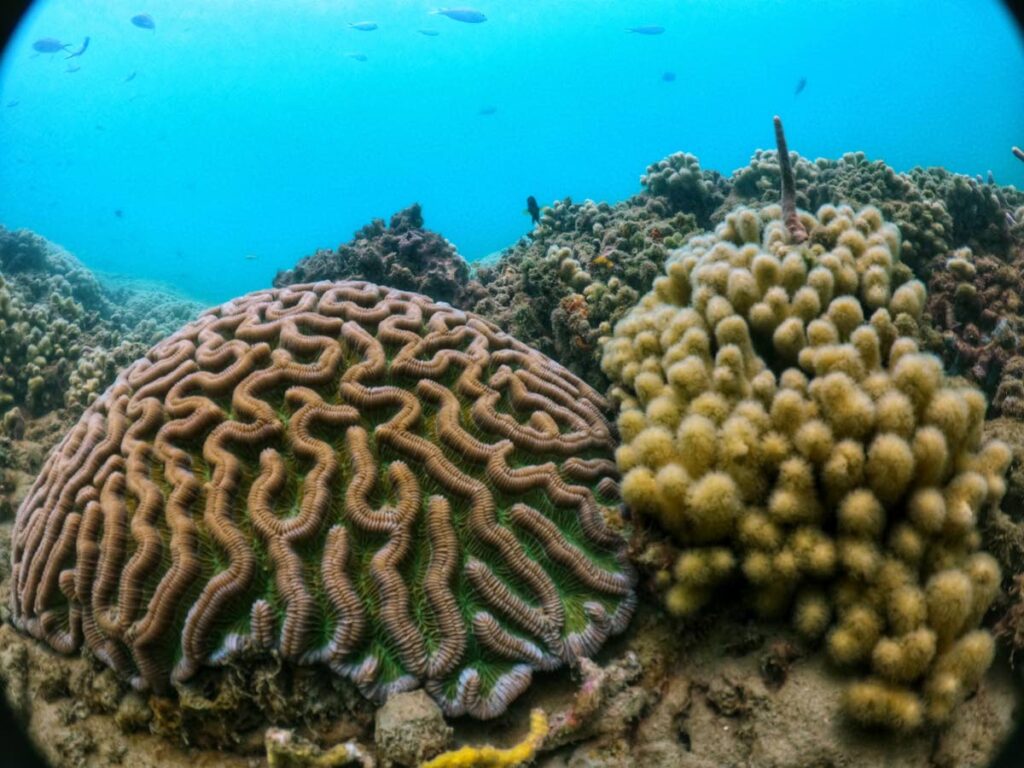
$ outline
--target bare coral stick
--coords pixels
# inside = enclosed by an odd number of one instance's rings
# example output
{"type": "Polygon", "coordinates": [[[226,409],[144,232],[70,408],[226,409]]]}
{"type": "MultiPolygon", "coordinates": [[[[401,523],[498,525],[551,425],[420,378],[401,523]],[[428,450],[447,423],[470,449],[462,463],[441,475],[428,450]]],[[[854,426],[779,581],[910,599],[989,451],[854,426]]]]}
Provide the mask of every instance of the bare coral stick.
{"type": "Polygon", "coordinates": [[[1016,157],[1022,161],[1024,161],[1024,150],[1016,146],[1012,146],[1012,152],[1016,157]]]}
{"type": "Polygon", "coordinates": [[[795,182],[790,163],[788,150],[784,134],[782,122],[780,116],[773,117],[782,182],[781,201],[784,222],[794,242],[801,243],[807,239],[808,234],[800,220],[796,210],[796,197],[795,182]]]}

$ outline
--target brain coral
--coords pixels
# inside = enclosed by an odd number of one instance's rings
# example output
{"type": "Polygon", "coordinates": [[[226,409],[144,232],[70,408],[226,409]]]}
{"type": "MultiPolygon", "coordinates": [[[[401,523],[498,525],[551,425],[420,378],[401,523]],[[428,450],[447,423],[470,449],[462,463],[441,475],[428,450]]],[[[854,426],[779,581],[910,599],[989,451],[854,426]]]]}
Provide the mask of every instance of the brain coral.
{"type": "Polygon", "coordinates": [[[925,288],[899,262],[900,233],[874,208],[821,207],[817,217],[800,215],[809,237],[796,245],[774,206],[759,211],[743,208],[729,215],[713,235],[694,237],[667,261],[665,272],[605,344],[603,365],[623,406],[618,422],[624,444],[617,451],[624,502],[660,521],[682,549],[658,575],[670,611],[689,615],[712,600],[717,586],[739,580],[756,611],[765,616],[791,615],[797,629],[810,638],[824,638],[832,662],[865,675],[847,690],[847,712],[858,721],[906,730],[944,721],[985,672],[994,655],[992,636],[977,626],[999,589],[1000,573],[995,559],[980,549],[979,524],[1005,493],[1010,450],[999,441],[980,446],[985,404],[982,393],[947,382],[939,359],[919,352],[915,341],[900,330],[914,330],[925,303],[925,288]]]}
{"type": "Polygon", "coordinates": [[[534,669],[549,669],[593,653],[610,633],[623,630],[634,606],[631,571],[615,527],[617,488],[611,433],[599,395],[556,364],[481,319],[420,296],[359,282],[321,283],[253,293],[209,311],[162,342],[122,373],[53,452],[17,515],[13,536],[13,623],[64,653],[84,646],[139,687],[161,690],[189,679],[203,667],[242,662],[247,655],[274,651],[292,664],[325,664],[375,699],[422,684],[450,715],[496,716],[528,685],[534,669]]]}

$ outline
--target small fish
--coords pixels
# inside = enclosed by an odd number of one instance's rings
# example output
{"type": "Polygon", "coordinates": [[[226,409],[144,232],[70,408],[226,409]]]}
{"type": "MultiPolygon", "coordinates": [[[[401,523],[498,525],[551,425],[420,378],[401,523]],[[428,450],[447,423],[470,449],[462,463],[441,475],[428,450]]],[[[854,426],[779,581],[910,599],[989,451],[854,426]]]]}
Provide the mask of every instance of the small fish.
{"type": "Polygon", "coordinates": [[[123,218],[124,214],[123,210],[119,208],[120,209],[115,209],[114,213],[115,217],[119,218],[123,218]]]}
{"type": "Polygon", "coordinates": [[[149,14],[142,13],[144,14],[138,14],[130,18],[131,23],[136,26],[143,29],[155,30],[155,22],[149,14]]]}
{"type": "Polygon", "coordinates": [[[794,91],[794,95],[800,94],[805,88],[807,84],[807,80],[806,77],[801,77],[798,82],[794,91]]]}
{"type": "Polygon", "coordinates": [[[244,259],[247,260],[252,261],[258,259],[257,255],[249,253],[244,255],[244,259]]]}
{"type": "Polygon", "coordinates": [[[370,21],[363,21],[359,22],[351,23],[348,26],[359,31],[372,31],[377,29],[378,27],[377,23],[370,21]]]}
{"type": "Polygon", "coordinates": [[[467,23],[481,23],[487,20],[485,14],[477,10],[466,8],[457,8],[451,9],[447,8],[444,8],[431,11],[431,15],[442,15],[454,20],[467,23]]]}
{"type": "Polygon", "coordinates": [[[651,25],[641,26],[629,28],[625,31],[643,35],[659,35],[665,32],[665,28],[661,26],[651,25]]]}
{"type": "Polygon", "coordinates": [[[667,82],[674,82],[676,79],[676,74],[671,71],[665,71],[661,77],[662,81],[667,82]]]}
{"type": "Polygon", "coordinates": [[[364,62],[368,60],[367,54],[359,53],[346,53],[345,56],[352,59],[360,62],[364,62]]]}
{"type": "Polygon", "coordinates": [[[71,44],[63,44],[58,39],[52,38],[43,38],[34,42],[32,48],[39,53],[55,53],[64,50],[68,50],[71,44]]]}
{"type": "Polygon", "coordinates": [[[76,51],[65,57],[67,59],[81,56],[85,52],[89,45],[90,41],[90,37],[86,36],[80,49],[76,51]]]}
{"type": "Polygon", "coordinates": [[[134,71],[132,73],[125,78],[123,82],[127,83],[131,81],[136,77],[137,73],[138,72],[134,71]]]}
{"type": "Polygon", "coordinates": [[[497,107],[492,105],[488,105],[483,107],[478,110],[478,114],[483,116],[494,115],[497,111],[497,107]]]}
{"type": "Polygon", "coordinates": [[[67,69],[66,70],[67,73],[72,73],[80,71],[80,66],[72,65],[68,65],[67,69]]]}
{"type": "Polygon", "coordinates": [[[529,213],[534,224],[538,224],[540,221],[540,209],[534,196],[530,195],[527,199],[527,213],[529,213]]]}
{"type": "Polygon", "coordinates": [[[431,29],[421,29],[417,31],[424,36],[435,37],[441,33],[439,31],[431,29]]]}
{"type": "Polygon", "coordinates": [[[9,101],[5,104],[6,108],[11,108],[15,107],[19,105],[20,101],[16,100],[11,100],[13,101],[9,101]]]}

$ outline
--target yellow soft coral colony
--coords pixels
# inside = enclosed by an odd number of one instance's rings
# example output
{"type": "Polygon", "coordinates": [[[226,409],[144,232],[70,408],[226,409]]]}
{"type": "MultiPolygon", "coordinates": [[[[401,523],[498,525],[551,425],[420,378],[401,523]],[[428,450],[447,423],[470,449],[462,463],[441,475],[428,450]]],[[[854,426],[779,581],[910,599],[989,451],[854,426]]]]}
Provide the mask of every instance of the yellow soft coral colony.
{"type": "Polygon", "coordinates": [[[544,712],[538,708],[531,712],[529,734],[520,742],[509,749],[501,749],[488,745],[478,747],[468,746],[441,754],[423,765],[422,768],[512,768],[532,760],[548,732],[548,721],[544,712]]]}
{"type": "Polygon", "coordinates": [[[861,673],[846,693],[846,710],[856,721],[903,730],[944,721],[985,672],[993,656],[992,636],[976,628],[998,589],[1000,574],[994,558],[979,550],[978,519],[1002,499],[1010,453],[1003,443],[980,444],[985,404],[980,392],[951,385],[936,358],[921,353],[912,337],[924,305],[925,289],[899,261],[900,234],[875,208],[822,207],[816,215],[798,214],[809,236],[797,244],[782,220],[780,207],[735,210],[711,235],[695,237],[667,260],[665,274],[605,341],[602,366],[621,405],[618,463],[623,474],[622,495],[632,509],[657,519],[682,548],[672,570],[658,574],[670,612],[689,615],[711,601],[716,585],[736,576],[748,583],[752,607],[762,616],[790,615],[800,633],[823,640],[834,663],[861,673]]]}

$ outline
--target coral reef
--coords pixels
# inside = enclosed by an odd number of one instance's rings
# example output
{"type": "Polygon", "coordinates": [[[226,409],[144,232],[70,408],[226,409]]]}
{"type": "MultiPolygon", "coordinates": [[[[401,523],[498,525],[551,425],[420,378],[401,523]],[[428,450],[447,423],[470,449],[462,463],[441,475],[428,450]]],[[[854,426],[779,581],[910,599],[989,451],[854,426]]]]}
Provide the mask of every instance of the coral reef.
{"type": "Polygon", "coordinates": [[[295,666],[324,664],[375,700],[422,685],[449,715],[496,716],[529,685],[534,669],[551,669],[594,653],[609,635],[625,628],[633,608],[632,575],[618,525],[616,476],[604,400],[581,380],[483,320],[421,296],[360,282],[322,283],[247,294],[210,311],[164,340],[121,374],[52,453],[17,514],[12,537],[11,619],[17,627],[66,654],[83,646],[139,689],[170,690],[210,667],[240,668],[269,654],[295,666]]]}
{"type": "Polygon", "coordinates": [[[641,179],[641,184],[650,195],[665,200],[673,213],[682,212],[693,215],[702,229],[708,227],[713,213],[724,202],[728,185],[718,172],[702,170],[697,157],[691,154],[678,152],[650,165],[641,179]]]}
{"type": "Polygon", "coordinates": [[[857,722],[908,731],[926,723],[943,723],[983,675],[995,654],[992,636],[977,626],[1000,588],[997,560],[982,550],[978,525],[1005,494],[1010,450],[997,440],[980,446],[986,404],[982,393],[947,382],[939,359],[921,352],[911,335],[919,332],[926,290],[899,261],[901,233],[874,208],[822,207],[815,216],[799,213],[808,240],[796,244],[778,206],[734,211],[711,235],[693,237],[671,257],[653,289],[617,326],[601,360],[622,409],[618,421],[623,444],[617,451],[623,500],[667,529],[681,548],[646,555],[662,565],[656,577],[671,613],[690,616],[711,601],[719,585],[740,580],[753,608],[761,617],[791,614],[796,628],[809,639],[823,639],[834,664],[867,674],[847,687],[846,712],[857,722]]]}
{"type": "MultiPolygon", "coordinates": [[[[891,222],[899,226],[902,236],[901,259],[923,280],[927,280],[936,262],[958,247],[997,252],[1004,251],[1010,241],[1011,230],[1007,214],[1024,204],[1024,192],[952,173],[942,168],[916,168],[907,173],[898,173],[881,161],[868,161],[863,152],[846,153],[839,160],[819,159],[812,162],[791,153],[796,205],[804,210],[815,210],[824,204],[874,205],[891,222]]],[[[737,205],[771,204],[777,202],[781,176],[777,152],[757,150],[749,165],[734,172],[728,180],[728,194],[711,219],[718,223],[737,205]]]]}
{"type": "MultiPolygon", "coordinates": [[[[503,252],[499,261],[476,269],[488,295],[469,307],[555,358],[600,391],[609,385],[599,366],[599,340],[651,285],[671,249],[680,247],[690,233],[713,227],[738,205],[762,206],[778,202],[783,174],[777,150],[757,150],[750,163],[727,178],[701,168],[695,155],[677,152],[648,167],[640,194],[618,204],[560,201],[543,209],[542,221],[529,236],[503,252]]],[[[788,151],[793,206],[812,211],[826,204],[874,205],[901,230],[901,262],[926,283],[956,248],[969,247],[1010,264],[1012,244],[1024,245],[1024,192],[934,168],[898,173],[881,161],[868,161],[863,152],[847,153],[837,160],[819,159],[812,162],[788,151]]],[[[930,350],[940,353],[939,337],[933,335],[930,350]]],[[[997,382],[987,391],[994,398],[997,382]]]]}
{"type": "Polygon", "coordinates": [[[599,339],[637,300],[656,277],[670,249],[682,244],[686,235],[697,230],[697,222],[692,214],[673,209],[663,199],[640,195],[614,206],[588,201],[578,205],[567,199],[543,209],[541,221],[531,235],[504,252],[496,265],[477,268],[477,276],[489,292],[472,309],[557,360],[594,387],[603,391],[609,383],[599,368],[599,339]]]}
{"type": "Polygon", "coordinates": [[[989,416],[1005,415],[1024,420],[1024,242],[1021,247],[1012,249],[1012,256],[1006,260],[987,254],[976,258],[968,247],[953,251],[943,265],[935,270],[929,283],[928,313],[932,322],[926,337],[929,348],[941,354],[948,371],[966,376],[983,388],[990,400],[989,416]]]}
{"type": "Polygon", "coordinates": [[[386,227],[383,219],[376,219],[355,233],[352,241],[341,245],[334,251],[322,249],[298,262],[291,270],[278,272],[273,281],[274,288],[325,280],[365,280],[403,290],[418,292],[459,307],[468,308],[485,293],[479,283],[470,279],[469,267],[450,242],[435,232],[425,229],[420,205],[416,203],[394,214],[386,227]]]}
{"type": "Polygon", "coordinates": [[[118,370],[139,357],[146,348],[174,328],[198,314],[199,304],[149,291],[125,291],[105,287],[73,257],[26,230],[10,231],[0,226],[0,414],[18,407],[35,416],[65,406],[78,413],[112,381],[118,370]]]}

